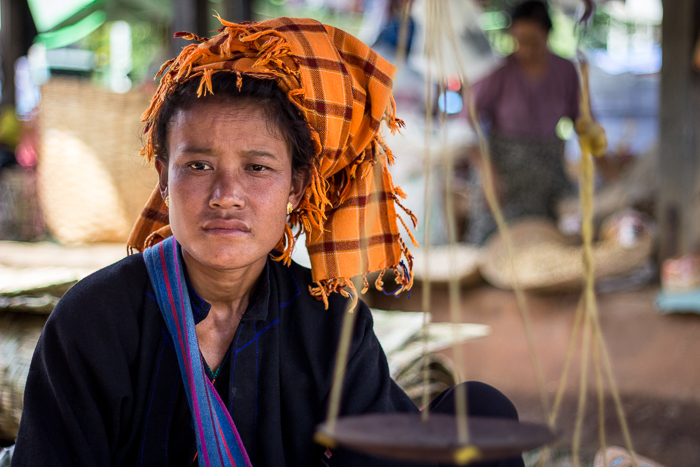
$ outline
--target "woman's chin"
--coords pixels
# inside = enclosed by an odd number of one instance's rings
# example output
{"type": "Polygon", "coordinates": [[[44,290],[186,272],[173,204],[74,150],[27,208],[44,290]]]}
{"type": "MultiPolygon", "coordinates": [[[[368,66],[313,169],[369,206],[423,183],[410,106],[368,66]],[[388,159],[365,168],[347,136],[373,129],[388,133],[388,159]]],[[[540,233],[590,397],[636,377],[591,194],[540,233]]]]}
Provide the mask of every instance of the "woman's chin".
{"type": "Polygon", "coordinates": [[[199,268],[205,268],[214,271],[222,271],[233,270],[247,267],[262,261],[266,261],[267,252],[254,246],[240,244],[236,245],[212,245],[210,241],[205,247],[199,247],[189,248],[183,244],[183,248],[187,253],[188,259],[193,260],[198,264],[199,268]]]}
{"type": "Polygon", "coordinates": [[[236,252],[227,252],[210,255],[207,255],[199,261],[202,265],[217,270],[230,270],[242,268],[258,262],[262,259],[259,255],[251,255],[250,252],[244,252],[238,251],[236,252]]]}

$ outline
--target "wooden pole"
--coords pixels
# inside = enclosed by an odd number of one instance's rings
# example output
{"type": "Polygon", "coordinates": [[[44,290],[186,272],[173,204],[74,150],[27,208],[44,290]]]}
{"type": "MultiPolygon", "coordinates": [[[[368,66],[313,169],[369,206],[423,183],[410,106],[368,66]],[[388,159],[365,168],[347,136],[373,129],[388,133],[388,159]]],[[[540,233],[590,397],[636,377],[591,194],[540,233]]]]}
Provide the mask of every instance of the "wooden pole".
{"type": "MultiPolygon", "coordinates": [[[[213,14],[209,0],[173,0],[174,17],[172,27],[172,33],[183,31],[192,32],[203,37],[209,37],[211,33],[209,25],[209,19],[213,14]]],[[[171,42],[171,55],[175,56],[190,42],[183,39],[176,39],[171,42]]]]}
{"type": "Polygon", "coordinates": [[[2,105],[15,105],[15,98],[14,67],[17,59],[26,54],[35,36],[36,32],[26,0],[0,0],[0,15],[1,19],[0,28],[0,56],[2,75],[2,105]]]}
{"type": "Polygon", "coordinates": [[[13,105],[15,97],[14,86],[14,64],[15,54],[12,39],[12,20],[13,6],[11,0],[3,0],[0,4],[1,9],[0,13],[1,17],[0,38],[0,57],[2,65],[2,105],[13,105]]]}
{"type": "Polygon", "coordinates": [[[660,188],[656,210],[660,231],[659,256],[662,260],[674,255],[686,253],[700,246],[700,224],[697,210],[700,206],[697,179],[700,140],[698,136],[700,109],[700,74],[691,68],[693,53],[700,29],[700,5],[694,0],[663,0],[661,89],[660,96],[660,156],[659,161],[660,188]]]}
{"type": "Polygon", "coordinates": [[[252,0],[224,0],[226,17],[225,15],[224,19],[234,22],[251,21],[253,20],[252,15],[252,0]]]}

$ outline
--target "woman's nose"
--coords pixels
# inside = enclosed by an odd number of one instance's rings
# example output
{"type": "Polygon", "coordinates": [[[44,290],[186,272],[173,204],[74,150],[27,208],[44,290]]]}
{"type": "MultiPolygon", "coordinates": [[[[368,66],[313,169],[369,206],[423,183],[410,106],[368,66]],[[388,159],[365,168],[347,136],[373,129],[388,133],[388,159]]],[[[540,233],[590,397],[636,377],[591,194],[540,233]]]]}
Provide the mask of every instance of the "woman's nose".
{"type": "Polygon", "coordinates": [[[233,170],[219,173],[215,178],[211,194],[209,204],[211,208],[241,208],[245,206],[245,193],[239,176],[233,170]]]}

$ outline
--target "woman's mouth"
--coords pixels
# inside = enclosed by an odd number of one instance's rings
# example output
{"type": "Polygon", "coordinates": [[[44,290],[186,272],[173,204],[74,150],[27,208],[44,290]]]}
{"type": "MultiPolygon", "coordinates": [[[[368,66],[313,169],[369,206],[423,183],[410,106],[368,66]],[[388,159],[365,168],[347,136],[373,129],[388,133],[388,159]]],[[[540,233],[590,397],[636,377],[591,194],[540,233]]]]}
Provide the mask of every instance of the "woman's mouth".
{"type": "Polygon", "coordinates": [[[250,229],[245,222],[235,219],[214,219],[204,223],[202,228],[206,233],[214,235],[225,235],[236,236],[245,234],[250,232],[250,229]]]}

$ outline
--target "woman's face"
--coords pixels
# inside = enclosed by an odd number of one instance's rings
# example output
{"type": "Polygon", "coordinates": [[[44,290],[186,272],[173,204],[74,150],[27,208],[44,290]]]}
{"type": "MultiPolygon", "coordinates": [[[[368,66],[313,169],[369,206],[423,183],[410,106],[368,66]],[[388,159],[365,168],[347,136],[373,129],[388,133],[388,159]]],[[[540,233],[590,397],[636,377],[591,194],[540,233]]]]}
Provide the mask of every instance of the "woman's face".
{"type": "Polygon", "coordinates": [[[202,100],[189,109],[177,111],[168,129],[168,163],[156,162],[163,196],[169,196],[169,217],[173,234],[182,247],[188,265],[195,260],[196,266],[219,270],[237,269],[263,262],[282,237],[286,220],[286,208],[289,201],[296,207],[306,187],[301,177],[293,177],[290,150],[278,130],[269,123],[261,110],[252,105],[224,101],[202,100]]]}
{"type": "Polygon", "coordinates": [[[514,21],[509,30],[510,33],[517,43],[517,48],[514,56],[522,63],[527,64],[539,61],[546,56],[547,48],[548,31],[538,22],[527,19],[519,19],[514,21]]]}

